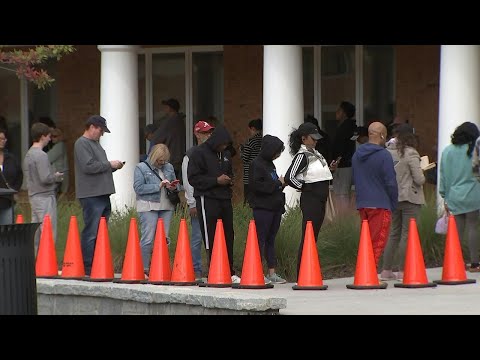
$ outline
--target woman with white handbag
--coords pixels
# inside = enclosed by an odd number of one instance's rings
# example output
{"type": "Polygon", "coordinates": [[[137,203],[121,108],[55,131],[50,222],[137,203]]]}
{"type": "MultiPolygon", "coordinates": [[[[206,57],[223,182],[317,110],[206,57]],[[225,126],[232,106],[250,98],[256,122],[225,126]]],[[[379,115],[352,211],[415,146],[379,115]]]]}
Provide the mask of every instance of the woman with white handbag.
{"type": "Polygon", "coordinates": [[[466,238],[469,247],[470,258],[471,264],[469,270],[471,272],[480,272],[480,260],[478,250],[478,233],[480,202],[480,183],[472,170],[472,155],[475,143],[480,134],[479,130],[475,124],[470,122],[465,122],[456,128],[451,138],[452,143],[445,148],[442,153],[440,165],[439,193],[445,201],[445,209],[454,215],[460,239],[465,240],[466,238]]]}

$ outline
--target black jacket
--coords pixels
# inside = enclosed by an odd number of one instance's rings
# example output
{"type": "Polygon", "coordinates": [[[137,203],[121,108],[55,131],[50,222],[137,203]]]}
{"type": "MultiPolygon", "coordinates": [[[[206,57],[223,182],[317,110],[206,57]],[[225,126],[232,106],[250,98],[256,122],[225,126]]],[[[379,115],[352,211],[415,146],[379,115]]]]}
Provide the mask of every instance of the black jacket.
{"type": "Polygon", "coordinates": [[[223,174],[227,175],[233,179],[233,172],[231,159],[231,155],[229,151],[217,152],[216,149],[219,145],[228,144],[232,141],[230,135],[224,127],[218,126],[214,131],[210,137],[202,144],[198,146],[189,155],[189,162],[187,171],[188,181],[194,187],[194,197],[204,196],[216,199],[232,199],[232,190],[231,185],[221,185],[217,183],[217,178],[223,174]]]}
{"type": "Polygon", "coordinates": [[[175,115],[165,119],[153,134],[153,138],[151,141],[152,146],[158,144],[163,143],[168,147],[171,157],[170,162],[174,167],[177,172],[181,169],[181,166],[186,149],[185,138],[185,117],[183,113],[178,113],[175,115]]]}
{"type": "MultiPolygon", "coordinates": [[[[11,188],[18,191],[22,184],[23,178],[23,174],[22,169],[19,163],[14,155],[6,151],[5,150],[4,157],[2,176],[0,174],[0,188],[11,188]],[[5,180],[7,181],[9,186],[5,185],[5,180]]],[[[0,198],[0,208],[2,209],[9,208],[13,203],[13,195],[2,195],[0,198]]]]}
{"type": "Polygon", "coordinates": [[[256,208],[285,212],[285,195],[283,192],[283,187],[276,172],[276,169],[273,160],[274,155],[280,153],[284,146],[283,142],[277,137],[269,135],[264,135],[260,152],[254,159],[250,165],[248,182],[249,190],[249,196],[248,200],[251,207],[256,208]]]}
{"type": "Polygon", "coordinates": [[[356,119],[350,118],[345,120],[341,123],[337,129],[333,146],[333,153],[332,160],[336,160],[339,156],[343,156],[338,166],[339,168],[350,167],[352,166],[352,157],[355,152],[356,148],[356,138],[353,136],[358,135],[357,130],[356,119]]]}

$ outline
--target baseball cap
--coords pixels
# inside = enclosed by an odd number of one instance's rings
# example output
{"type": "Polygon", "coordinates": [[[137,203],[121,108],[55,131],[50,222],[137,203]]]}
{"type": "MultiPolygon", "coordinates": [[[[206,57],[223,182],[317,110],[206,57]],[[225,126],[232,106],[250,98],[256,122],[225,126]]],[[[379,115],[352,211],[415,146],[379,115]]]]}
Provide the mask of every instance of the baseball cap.
{"type": "Polygon", "coordinates": [[[171,99],[163,100],[162,103],[164,105],[166,105],[170,107],[176,111],[177,113],[179,110],[180,106],[178,100],[177,100],[173,98],[169,98],[171,99]]]}
{"type": "Polygon", "coordinates": [[[317,128],[313,123],[308,123],[308,122],[300,125],[298,129],[299,133],[303,136],[311,135],[310,136],[314,139],[319,141],[322,137],[319,132],[317,128]]]}
{"type": "Polygon", "coordinates": [[[214,126],[211,125],[207,122],[203,120],[200,120],[195,124],[194,131],[199,133],[208,132],[213,129],[214,129],[214,126]]]}
{"type": "Polygon", "coordinates": [[[94,125],[100,127],[104,130],[104,132],[110,133],[110,131],[107,126],[106,123],[106,119],[99,115],[94,115],[90,117],[89,117],[86,122],[86,125],[94,125]]]}

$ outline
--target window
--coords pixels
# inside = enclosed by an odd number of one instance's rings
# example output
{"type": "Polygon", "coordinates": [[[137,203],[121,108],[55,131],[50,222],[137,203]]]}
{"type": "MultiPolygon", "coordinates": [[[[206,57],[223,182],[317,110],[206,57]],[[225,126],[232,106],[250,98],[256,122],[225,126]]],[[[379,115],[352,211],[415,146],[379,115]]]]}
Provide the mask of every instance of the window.
{"type": "MultiPolygon", "coordinates": [[[[194,46],[192,47],[176,47],[144,48],[139,55],[139,102],[145,104],[144,110],[140,109],[140,114],[145,113],[144,120],[140,115],[139,124],[141,130],[149,123],[161,124],[165,115],[160,101],[170,98],[176,98],[180,104],[180,112],[185,114],[186,128],[186,149],[194,145],[193,125],[197,120],[210,116],[223,120],[224,103],[223,86],[223,48],[219,46],[194,46]]],[[[144,152],[145,146],[142,133],[140,149],[144,152]]]]}

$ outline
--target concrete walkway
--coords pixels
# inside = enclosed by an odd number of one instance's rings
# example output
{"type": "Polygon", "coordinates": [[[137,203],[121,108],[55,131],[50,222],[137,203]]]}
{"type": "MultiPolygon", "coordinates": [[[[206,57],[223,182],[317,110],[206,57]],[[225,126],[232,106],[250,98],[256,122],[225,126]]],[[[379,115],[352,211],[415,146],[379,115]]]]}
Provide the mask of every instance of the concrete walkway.
{"type": "MultiPolygon", "coordinates": [[[[480,314],[480,273],[467,273],[467,279],[477,279],[476,284],[457,285],[453,286],[439,285],[434,288],[412,289],[395,288],[394,284],[398,281],[388,281],[388,288],[384,290],[350,290],[346,288],[346,284],[353,284],[353,278],[348,278],[329,280],[324,280],[324,285],[328,285],[328,289],[324,291],[292,291],[292,284],[276,285],[274,289],[260,291],[266,295],[273,295],[287,298],[287,307],[280,310],[280,315],[358,315],[409,314],[480,314]]],[[[442,275],[442,268],[427,269],[427,274],[429,281],[440,280],[442,275]]]]}
{"type": "MultiPolygon", "coordinates": [[[[133,284],[95,283],[58,279],[37,279],[37,284],[40,314],[172,314],[202,314],[206,315],[275,313],[282,315],[351,315],[414,314],[480,314],[480,273],[467,273],[467,278],[477,280],[478,283],[452,286],[440,285],[434,288],[408,289],[394,287],[395,281],[389,281],[387,290],[349,290],[345,285],[353,283],[353,278],[324,280],[324,284],[329,286],[325,291],[292,290],[292,283],[277,285],[272,289],[253,290],[225,288],[200,288],[196,286],[176,287],[133,284]]],[[[442,268],[427,269],[428,281],[441,280],[442,268]]]]}

